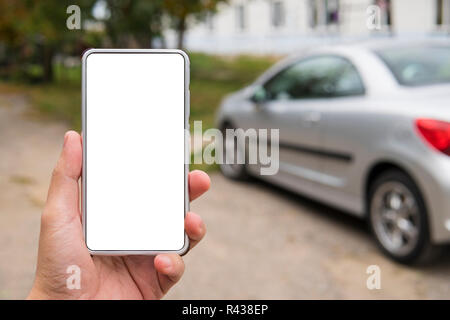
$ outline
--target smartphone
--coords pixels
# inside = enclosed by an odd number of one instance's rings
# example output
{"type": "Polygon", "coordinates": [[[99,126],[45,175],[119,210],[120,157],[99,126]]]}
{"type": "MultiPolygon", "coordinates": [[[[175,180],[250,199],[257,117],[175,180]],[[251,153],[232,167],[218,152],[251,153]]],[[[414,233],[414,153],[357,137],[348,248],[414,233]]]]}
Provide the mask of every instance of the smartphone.
{"type": "Polygon", "coordinates": [[[91,254],[115,255],[154,254],[170,252],[184,254],[190,246],[184,228],[184,219],[189,205],[186,152],[188,145],[187,133],[189,114],[189,58],[182,50],[124,49],[90,49],[82,56],[82,130],[83,146],[82,201],[83,230],[86,244],[91,254]]]}

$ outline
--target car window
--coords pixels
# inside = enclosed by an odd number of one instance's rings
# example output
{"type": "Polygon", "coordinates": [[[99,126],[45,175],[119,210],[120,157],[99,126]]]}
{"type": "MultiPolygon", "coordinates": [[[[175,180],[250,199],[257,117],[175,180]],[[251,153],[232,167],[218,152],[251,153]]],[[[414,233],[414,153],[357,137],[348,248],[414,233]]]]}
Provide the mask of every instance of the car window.
{"type": "Polygon", "coordinates": [[[268,100],[289,100],[311,98],[325,98],[356,95],[360,95],[364,93],[364,87],[360,77],[356,69],[347,59],[335,56],[320,56],[299,61],[280,72],[267,82],[264,86],[268,100]]]}
{"type": "Polygon", "coordinates": [[[406,86],[416,86],[446,83],[450,82],[450,46],[425,46],[413,47],[409,47],[387,48],[374,51],[389,68],[399,83],[406,86]]]}

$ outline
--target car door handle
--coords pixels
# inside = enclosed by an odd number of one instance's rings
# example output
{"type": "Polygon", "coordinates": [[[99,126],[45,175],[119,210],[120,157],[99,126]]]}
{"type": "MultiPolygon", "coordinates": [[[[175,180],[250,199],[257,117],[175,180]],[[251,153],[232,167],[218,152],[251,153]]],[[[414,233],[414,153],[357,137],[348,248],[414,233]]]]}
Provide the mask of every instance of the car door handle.
{"type": "Polygon", "coordinates": [[[267,107],[266,102],[256,102],[258,103],[254,103],[254,107],[256,111],[260,112],[261,111],[265,111],[267,107]]]}

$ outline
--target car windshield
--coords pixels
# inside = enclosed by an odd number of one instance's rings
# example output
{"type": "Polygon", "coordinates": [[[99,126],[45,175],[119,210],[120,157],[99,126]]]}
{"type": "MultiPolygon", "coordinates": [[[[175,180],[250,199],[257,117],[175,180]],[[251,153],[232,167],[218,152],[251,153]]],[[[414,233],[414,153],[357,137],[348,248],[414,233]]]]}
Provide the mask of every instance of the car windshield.
{"type": "Polygon", "coordinates": [[[399,83],[406,86],[418,86],[450,82],[450,47],[446,46],[423,46],[421,47],[387,48],[379,50],[375,50],[376,54],[382,59],[392,72],[399,83]]]}

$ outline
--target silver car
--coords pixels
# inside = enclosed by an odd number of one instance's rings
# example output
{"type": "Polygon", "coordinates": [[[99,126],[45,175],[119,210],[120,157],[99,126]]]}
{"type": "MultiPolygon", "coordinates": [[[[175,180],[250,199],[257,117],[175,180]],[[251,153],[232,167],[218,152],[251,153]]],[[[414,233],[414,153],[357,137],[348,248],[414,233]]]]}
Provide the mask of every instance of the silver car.
{"type": "MultiPolygon", "coordinates": [[[[396,41],[379,42],[316,48],[287,59],[275,65],[249,86],[224,98],[217,115],[217,126],[223,130],[231,128],[279,129],[279,171],[276,175],[260,176],[266,180],[368,220],[378,245],[388,256],[401,263],[412,263],[426,258],[437,246],[450,241],[450,45],[444,42],[405,43],[396,41]]],[[[225,176],[235,179],[243,179],[249,176],[259,176],[260,164],[222,164],[221,170],[225,176]]]]}

